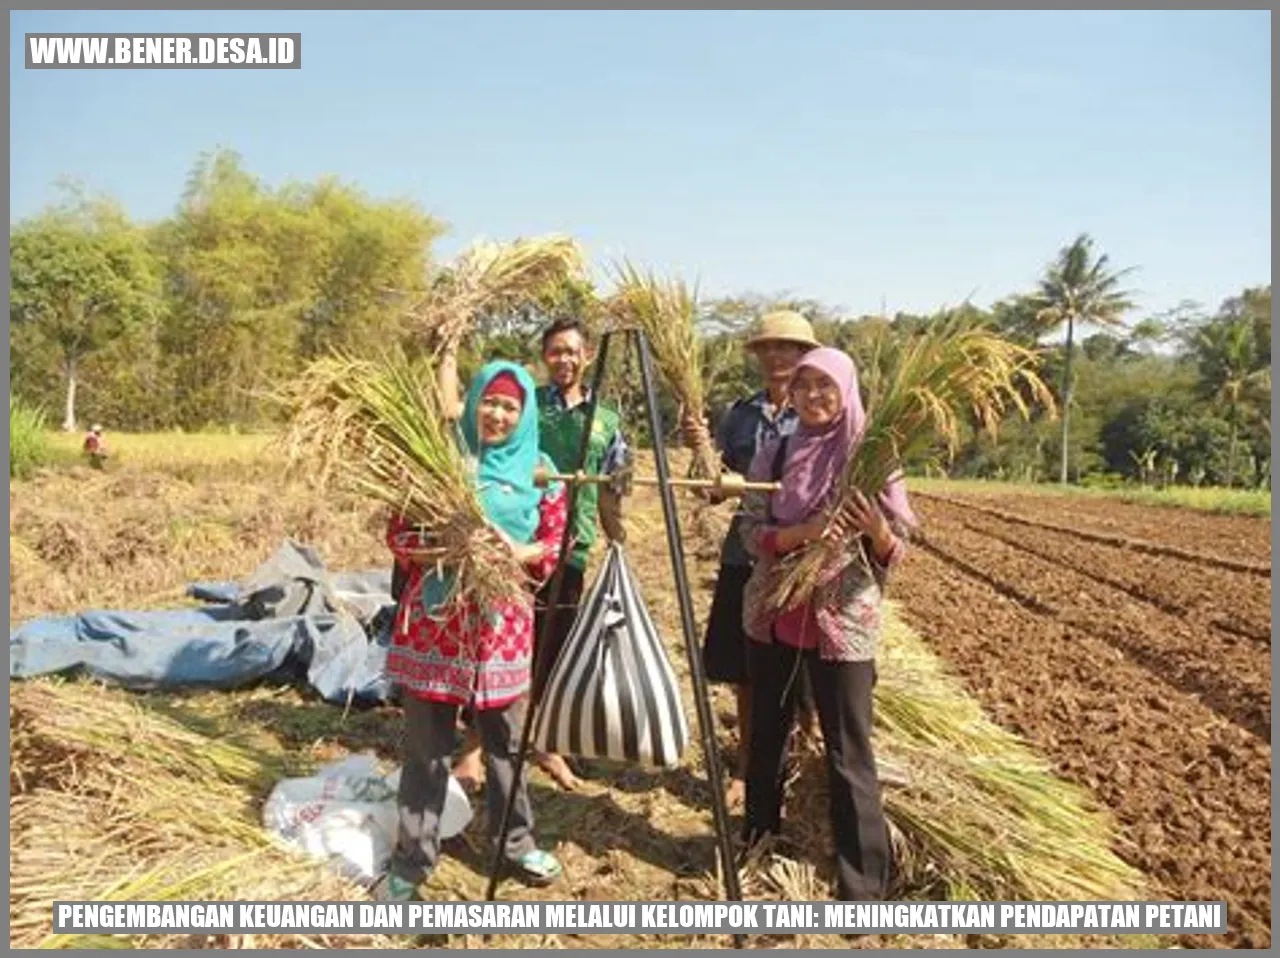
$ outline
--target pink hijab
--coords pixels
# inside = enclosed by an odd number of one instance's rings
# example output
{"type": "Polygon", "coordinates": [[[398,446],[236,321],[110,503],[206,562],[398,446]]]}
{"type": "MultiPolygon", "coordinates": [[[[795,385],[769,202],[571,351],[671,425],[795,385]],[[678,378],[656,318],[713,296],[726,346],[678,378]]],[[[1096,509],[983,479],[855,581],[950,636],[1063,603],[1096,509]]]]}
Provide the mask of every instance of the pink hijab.
{"type": "MultiPolygon", "coordinates": [[[[774,521],[781,526],[797,525],[814,516],[833,499],[841,473],[860,441],[867,419],[860,395],[854,362],[845,352],[834,348],[822,347],[808,351],[798,365],[795,376],[804,368],[818,370],[837,384],[843,399],[843,410],[832,423],[818,429],[810,429],[801,423],[788,441],[782,476],[782,488],[772,495],[771,506],[774,521]]],[[[890,520],[912,527],[918,522],[909,504],[904,483],[899,475],[892,478],[879,497],[880,505],[890,520]]],[[[766,470],[778,447],[772,442],[756,462],[766,470]]]]}

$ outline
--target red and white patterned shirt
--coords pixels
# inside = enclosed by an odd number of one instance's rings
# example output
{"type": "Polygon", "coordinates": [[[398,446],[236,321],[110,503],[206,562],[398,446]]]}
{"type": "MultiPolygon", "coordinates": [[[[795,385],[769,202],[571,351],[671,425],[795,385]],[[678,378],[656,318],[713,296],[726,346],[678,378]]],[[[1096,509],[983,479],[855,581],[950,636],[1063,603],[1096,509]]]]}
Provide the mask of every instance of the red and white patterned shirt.
{"type": "MultiPolygon", "coordinates": [[[[533,594],[483,609],[469,601],[427,615],[422,606],[421,585],[424,567],[407,556],[424,545],[413,527],[400,517],[393,517],[388,527],[387,542],[407,576],[397,612],[394,633],[387,664],[388,676],[406,692],[420,699],[483,709],[502,707],[519,698],[530,686],[533,649],[533,594]]],[[[525,567],[536,584],[549,578],[556,566],[567,517],[566,487],[558,484],[544,494],[539,506],[540,518],[534,541],[543,545],[542,557],[525,567]]]]}

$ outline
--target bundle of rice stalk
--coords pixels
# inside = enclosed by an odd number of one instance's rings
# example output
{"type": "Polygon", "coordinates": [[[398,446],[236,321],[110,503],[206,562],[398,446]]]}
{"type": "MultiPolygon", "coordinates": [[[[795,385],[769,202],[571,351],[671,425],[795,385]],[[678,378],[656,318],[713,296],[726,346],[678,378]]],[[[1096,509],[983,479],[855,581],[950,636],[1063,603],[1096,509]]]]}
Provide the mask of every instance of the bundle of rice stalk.
{"type": "MultiPolygon", "coordinates": [[[[960,440],[961,419],[967,410],[993,438],[1004,415],[1014,410],[1025,419],[1030,417],[1032,402],[1053,411],[1053,396],[1036,371],[1040,359],[1034,351],[1009,341],[964,311],[943,315],[921,333],[904,338],[887,331],[876,339],[867,378],[867,420],[860,442],[841,475],[832,517],[850,501],[855,490],[874,500],[893,476],[902,474],[907,460],[926,454],[941,440],[952,455],[960,440]]],[[[783,557],[771,597],[779,607],[793,608],[808,600],[821,574],[844,546],[833,539],[811,543],[783,557]]]]}
{"type": "Polygon", "coordinates": [[[954,899],[1017,900],[1138,900],[1144,893],[1142,876],[1111,850],[1116,841],[1113,821],[1084,790],[1060,778],[1021,739],[994,724],[890,606],[881,649],[881,678],[875,690],[878,758],[906,770],[906,785],[885,790],[886,813],[902,838],[907,883],[954,899]]]}
{"type": "MultiPolygon", "coordinates": [[[[221,727],[210,723],[207,736],[193,730],[201,717],[187,710],[183,701],[159,696],[141,698],[87,683],[36,681],[13,686],[14,703],[27,747],[44,752],[53,740],[66,749],[70,768],[14,795],[11,801],[11,945],[19,946],[72,947],[129,944],[164,947],[176,943],[174,936],[160,935],[98,939],[91,937],[48,937],[50,900],[348,900],[364,898],[362,890],[305,855],[281,846],[260,826],[259,798],[265,786],[276,781],[285,757],[241,740],[226,741],[221,727]]],[[[273,936],[265,941],[283,948],[301,940],[296,936],[273,936]]],[[[390,941],[370,935],[371,945],[390,941]]]]}
{"type": "Polygon", "coordinates": [[[439,271],[431,280],[425,300],[411,312],[411,318],[426,342],[437,351],[455,346],[467,335],[478,315],[515,309],[535,302],[541,293],[583,273],[585,269],[585,257],[578,243],[568,236],[551,235],[527,239],[520,239],[508,244],[479,240],[457,258],[452,265],[439,271]]]}
{"type": "MultiPolygon", "coordinates": [[[[707,374],[704,361],[703,344],[696,328],[697,294],[681,280],[657,278],[652,272],[642,273],[628,262],[615,267],[617,286],[606,306],[615,323],[640,327],[648,339],[661,374],[680,402],[682,416],[687,414],[701,421],[705,415],[707,374]]],[[[694,452],[690,475],[696,478],[713,478],[720,473],[720,460],[711,444],[699,443],[694,452]]]]}
{"type": "MultiPolygon", "coordinates": [[[[65,860],[48,859],[40,872],[21,868],[14,885],[12,944],[32,944],[47,948],[75,948],[98,945],[92,936],[40,936],[48,927],[48,901],[71,898],[104,902],[171,901],[203,901],[207,902],[316,900],[349,901],[366,899],[366,895],[347,880],[328,871],[323,863],[264,845],[247,849],[209,849],[194,843],[174,841],[165,853],[135,859],[129,867],[117,861],[115,874],[85,881],[77,871],[75,854],[67,854],[65,860]]],[[[164,947],[174,945],[174,936],[161,934],[141,934],[115,940],[137,946],[164,947]]],[[[262,944],[274,947],[288,947],[301,937],[289,934],[264,937],[262,944]]],[[[370,944],[391,944],[387,938],[369,935],[364,940],[370,944]]]]}
{"type": "Polygon", "coordinates": [[[210,794],[222,787],[252,785],[260,788],[280,775],[272,759],[232,737],[206,738],[122,695],[105,694],[100,687],[87,683],[38,680],[11,686],[11,791],[16,795],[40,791],[73,789],[93,793],[100,804],[129,789],[144,775],[158,769],[171,773],[195,788],[210,794]]]}
{"type": "Polygon", "coordinates": [[[428,364],[410,359],[397,348],[376,359],[356,359],[339,353],[316,361],[279,394],[292,416],[284,442],[291,470],[319,470],[315,476],[322,486],[335,479],[349,490],[387,505],[420,529],[431,546],[420,558],[453,575],[446,602],[470,598],[485,606],[520,594],[527,576],[507,544],[487,520],[475,489],[474,469],[455,438],[436,380],[428,364]]]}

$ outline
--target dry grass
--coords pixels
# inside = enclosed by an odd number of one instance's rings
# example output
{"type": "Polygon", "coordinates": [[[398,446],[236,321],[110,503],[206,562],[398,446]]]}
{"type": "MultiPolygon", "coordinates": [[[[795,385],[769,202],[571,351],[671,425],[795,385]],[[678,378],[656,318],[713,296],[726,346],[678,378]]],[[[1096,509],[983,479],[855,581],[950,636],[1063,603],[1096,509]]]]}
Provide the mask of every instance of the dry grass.
{"type": "Polygon", "coordinates": [[[907,886],[931,889],[941,897],[962,900],[1132,900],[1146,893],[1143,877],[1112,852],[1115,822],[1084,790],[1062,780],[1020,739],[991,722],[913,631],[904,624],[892,607],[879,658],[881,679],[876,690],[876,717],[882,758],[905,773],[906,785],[888,790],[886,808],[902,839],[907,886]]]}
{"type": "Polygon", "coordinates": [[[316,545],[327,562],[341,568],[386,566],[390,560],[382,539],[383,526],[369,506],[353,496],[325,495],[304,481],[280,482],[278,462],[256,467],[265,477],[251,482],[214,473],[211,478],[196,482],[168,471],[114,470],[103,473],[81,467],[12,486],[10,502],[10,623],[38,614],[73,613],[86,608],[134,608],[181,604],[189,581],[239,579],[268,558],[287,536],[316,545]]]}
{"type": "Polygon", "coordinates": [[[391,350],[377,360],[360,360],[337,355],[314,362],[280,393],[290,413],[290,425],[284,441],[293,472],[310,476],[324,489],[335,478],[340,487],[384,505],[416,525],[430,546],[430,560],[452,576],[449,600],[493,605],[520,594],[527,578],[522,566],[488,521],[477,494],[472,463],[464,457],[431,366],[391,350]]]}
{"type": "MultiPolygon", "coordinates": [[[[219,478],[235,477],[247,479],[261,478],[273,464],[272,445],[277,438],[271,433],[204,432],[119,433],[108,431],[105,436],[110,450],[109,472],[153,472],[159,470],[181,478],[204,480],[215,474],[219,478]]],[[[50,432],[48,436],[58,471],[64,471],[68,465],[84,465],[81,447],[83,435],[79,433],[50,432]]]]}
{"type": "Polygon", "coordinates": [[[484,241],[475,242],[449,266],[438,270],[430,280],[426,299],[411,310],[411,321],[416,332],[433,349],[440,350],[456,345],[470,333],[480,315],[513,310],[537,301],[539,296],[567,281],[581,277],[586,269],[583,251],[574,240],[565,236],[553,235],[520,240],[507,244],[484,241]]]}
{"type": "MultiPolygon", "coordinates": [[[[697,331],[697,292],[679,279],[661,279],[651,273],[643,273],[628,262],[615,268],[616,289],[606,302],[606,308],[615,324],[638,327],[644,331],[664,380],[679,399],[681,416],[688,415],[698,421],[704,421],[706,409],[707,370],[704,363],[704,345],[697,331]]],[[[693,457],[690,475],[695,478],[713,478],[720,473],[720,457],[712,446],[700,444],[693,457]]]]}
{"type": "MultiPolygon", "coordinates": [[[[359,899],[364,893],[314,864],[273,848],[258,828],[261,804],[278,778],[303,774],[352,752],[373,751],[387,765],[398,761],[398,711],[389,709],[347,712],[288,689],[137,695],[78,681],[39,680],[11,684],[11,944],[45,944],[52,897],[359,899]]],[[[11,616],[16,620],[40,613],[169,604],[191,578],[237,578],[252,570],[289,534],[312,543],[335,568],[367,568],[388,561],[371,508],[354,500],[326,499],[306,486],[212,478],[197,484],[163,472],[94,473],[87,470],[16,484],[11,494],[11,616]]],[[[720,897],[704,759],[697,740],[684,767],[664,773],[593,763],[581,792],[562,793],[538,770],[532,784],[540,840],[561,855],[568,875],[559,885],[540,891],[504,883],[501,898],[658,900],[720,897]]],[[[915,802],[937,819],[952,783],[917,772],[921,756],[945,751],[964,766],[967,754],[1012,747],[968,702],[958,703],[929,679],[927,661],[900,661],[893,643],[882,668],[881,723],[910,737],[910,748],[881,747],[886,759],[911,767],[914,793],[895,789],[888,799],[903,835],[927,854],[912,861],[912,895],[939,893],[928,836],[914,835],[901,812],[915,802]],[[931,694],[942,695],[947,716],[939,721],[920,702],[931,694]],[[890,691],[903,684],[897,707],[890,691]]],[[[788,807],[793,853],[758,863],[743,875],[746,894],[763,899],[824,898],[831,873],[824,782],[816,755],[804,755],[788,807]]],[[[478,900],[484,893],[483,814],[451,845],[427,892],[434,898],[478,900]]],[[[628,516],[632,562],[643,582],[668,582],[669,563],[656,494],[641,489],[628,516]]],[[[404,941],[381,938],[185,937],[143,936],[128,940],[59,940],[58,944],[223,947],[398,946],[404,941]]],[[[726,947],[730,939],[704,936],[565,936],[496,936],[494,947],[726,947]]],[[[950,936],[868,936],[854,947],[1078,946],[1083,939],[969,939],[950,936]]],[[[690,696],[676,600],[669,590],[649,588],[651,611],[673,646],[672,663],[690,696]]],[[[706,621],[715,551],[691,540],[686,550],[698,621],[706,621]]],[[[1062,820],[1089,849],[1107,843],[1098,817],[1067,807],[1062,820]]],[[[734,746],[726,689],[712,693],[718,743],[726,761],[734,746]]],[[[758,943],[799,947],[849,947],[842,938],[809,936],[758,943]]],[[[1037,873],[998,863],[1002,882],[1034,881],[1037,873]]],[[[1007,817],[1017,804],[1006,784],[994,791],[1007,817]]],[[[1024,752],[1014,752],[1010,767],[1038,768],[1024,752]]],[[[1044,783],[1033,778],[1025,797],[1035,804],[1044,783]]],[[[476,947],[480,939],[455,936],[450,947],[476,947]]],[[[969,763],[963,772],[976,782],[981,764],[969,763]]],[[[964,862],[952,859],[947,873],[961,875],[964,862]]],[[[1017,834],[1024,826],[1016,818],[1003,824],[1017,834]]],[[[982,849],[987,862],[999,849],[982,849]]]]}
{"type": "MultiPolygon", "coordinates": [[[[133,696],[97,688],[92,683],[43,680],[11,686],[11,946],[81,947],[99,945],[97,936],[49,936],[49,903],[56,898],[88,900],[146,900],[363,899],[357,887],[272,844],[258,823],[259,805],[275,782],[297,764],[263,727],[218,724],[181,697],[133,696]]],[[[136,936],[151,946],[177,946],[186,936],[136,936]]],[[[276,942],[280,945],[324,945],[319,937],[296,936],[276,942]]],[[[370,935],[364,943],[375,945],[387,943],[370,935]]]]}

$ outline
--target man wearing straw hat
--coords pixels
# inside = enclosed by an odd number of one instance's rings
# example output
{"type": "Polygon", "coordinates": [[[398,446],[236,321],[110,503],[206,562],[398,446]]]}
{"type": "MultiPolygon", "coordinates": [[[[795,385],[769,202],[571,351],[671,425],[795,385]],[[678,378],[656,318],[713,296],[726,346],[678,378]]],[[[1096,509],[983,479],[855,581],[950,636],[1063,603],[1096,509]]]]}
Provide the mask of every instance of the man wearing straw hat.
{"type": "MultiPolygon", "coordinates": [[[[820,345],[807,318],[793,310],[778,310],[766,314],[744,346],[757,360],[765,387],[749,397],[738,400],[720,420],[714,441],[725,469],[745,476],[758,449],[768,440],[793,433],[799,418],[787,399],[789,382],[803,354],[820,345]]],[[[734,685],[739,733],[738,759],[727,797],[731,805],[741,802],[745,791],[744,779],[750,736],[750,679],[747,673],[748,640],[742,625],[743,591],[752,571],[752,560],[740,537],[741,516],[736,513],[721,549],[720,565],[703,648],[704,667],[709,682],[734,685]]],[[[687,444],[694,448],[713,442],[706,423],[687,417],[682,425],[687,444]]],[[[802,687],[801,727],[812,732],[815,715],[807,689],[802,687]]]]}

